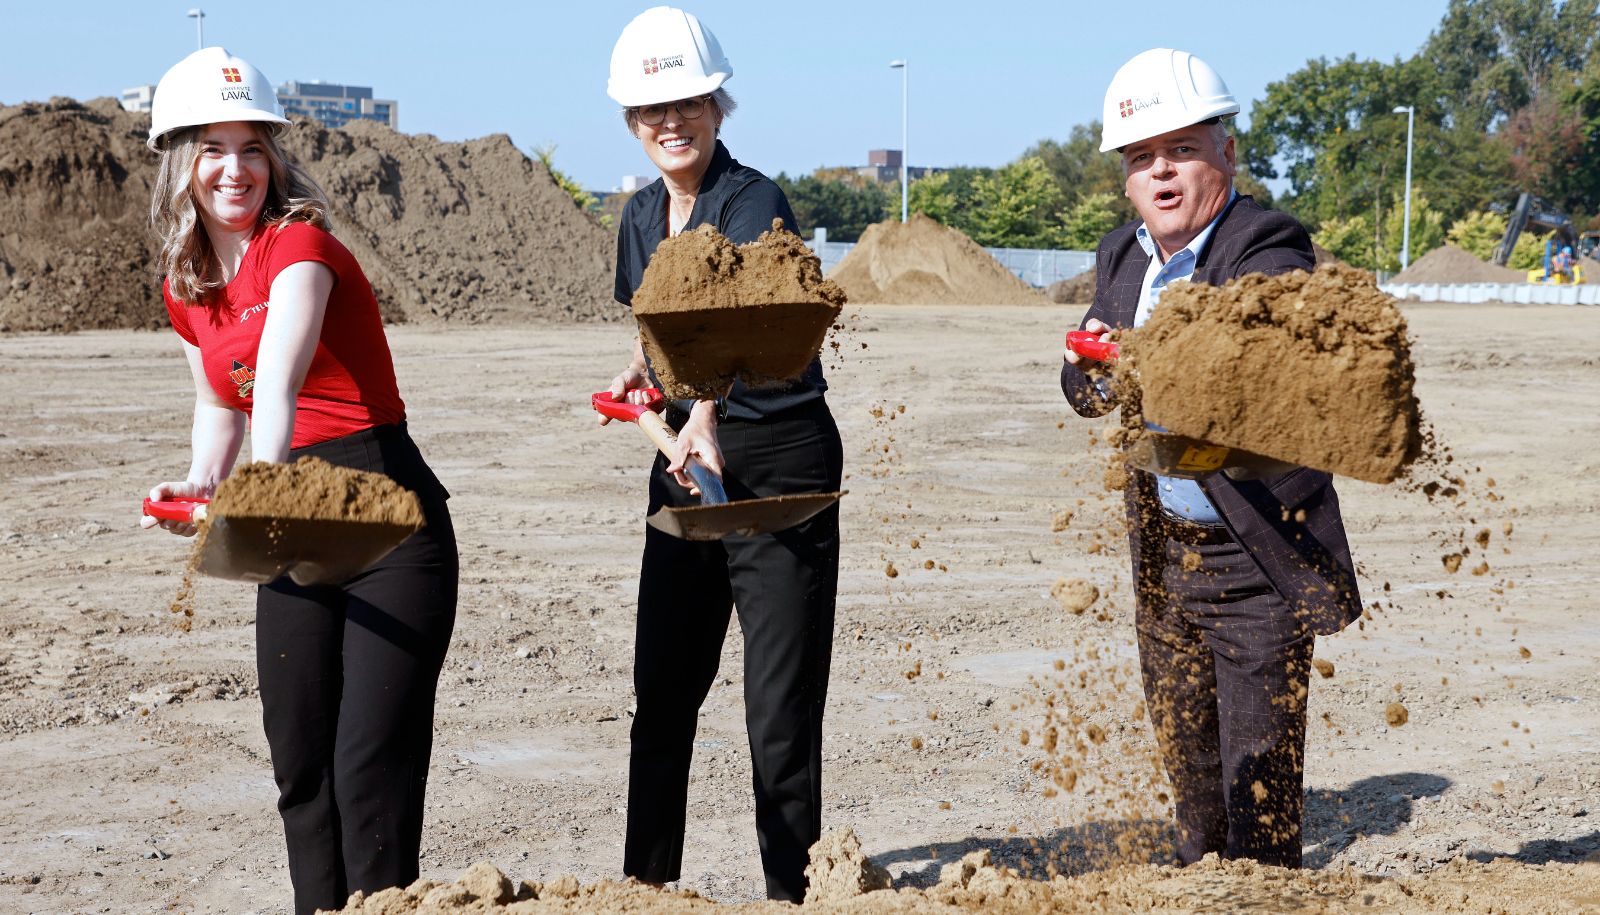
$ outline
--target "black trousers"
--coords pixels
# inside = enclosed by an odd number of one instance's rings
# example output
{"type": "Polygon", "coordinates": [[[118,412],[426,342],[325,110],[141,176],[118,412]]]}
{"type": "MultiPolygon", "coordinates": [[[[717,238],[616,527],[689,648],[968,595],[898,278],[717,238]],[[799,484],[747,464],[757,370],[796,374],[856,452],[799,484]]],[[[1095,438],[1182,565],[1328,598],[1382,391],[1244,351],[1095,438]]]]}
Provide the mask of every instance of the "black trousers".
{"type": "MultiPolygon", "coordinates": [[[[837,504],[801,525],[758,537],[729,537],[717,542],[689,542],[647,527],[638,606],[634,675],[638,709],[632,727],[625,874],[660,883],[680,878],[690,764],[699,710],[716,675],[731,610],[736,607],[744,636],[746,725],[752,758],[757,832],[769,898],[803,901],[809,847],[820,837],[822,724],[831,655],[839,550],[837,504]]],[[[780,419],[760,423],[724,422],[718,432],[726,463],[724,480],[730,499],[838,490],[842,473],[842,450],[837,428],[824,403],[787,410],[780,419]]],[[[695,502],[665,473],[666,459],[658,456],[650,483],[650,510],[695,502]]]]}
{"type": "Polygon", "coordinates": [[[1301,866],[1301,828],[1307,680],[1314,638],[1238,543],[1223,535],[1217,543],[1188,543],[1161,535],[1163,568],[1148,576],[1137,603],[1136,624],[1147,704],[1175,798],[1180,860],[1187,865],[1214,851],[1225,858],[1252,858],[1271,865],[1301,866]],[[1186,552],[1200,555],[1199,568],[1186,572],[1182,563],[1186,552]]]}
{"type": "Polygon", "coordinates": [[[407,885],[417,878],[424,798],[431,748],[436,685],[454,623],[458,581],[458,556],[445,493],[402,426],[385,426],[293,451],[290,459],[312,454],[337,465],[385,473],[420,496],[427,526],[373,566],[340,585],[299,586],[286,576],[258,588],[256,625],[258,669],[264,721],[283,820],[297,914],[342,907],[351,893],[407,885]]]}

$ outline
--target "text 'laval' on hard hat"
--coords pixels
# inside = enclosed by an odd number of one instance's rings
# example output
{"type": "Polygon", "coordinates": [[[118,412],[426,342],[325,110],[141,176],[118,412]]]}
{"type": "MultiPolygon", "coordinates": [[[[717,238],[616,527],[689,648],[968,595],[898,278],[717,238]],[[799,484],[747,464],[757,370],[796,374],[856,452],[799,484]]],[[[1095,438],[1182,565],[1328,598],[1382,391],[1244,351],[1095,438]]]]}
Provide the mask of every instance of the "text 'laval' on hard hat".
{"type": "Polygon", "coordinates": [[[1105,96],[1103,114],[1102,152],[1121,149],[1127,145],[1208,120],[1237,114],[1241,108],[1219,74],[1206,62],[1187,52],[1164,48],[1143,51],[1123,65],[1112,79],[1105,96]]]}
{"type": "Polygon", "coordinates": [[[169,69],[158,83],[152,103],[152,121],[147,145],[154,150],[162,149],[169,134],[189,127],[235,121],[260,121],[281,127],[290,123],[283,115],[273,86],[259,69],[221,47],[210,47],[192,53],[169,69]]]}
{"type": "Polygon", "coordinates": [[[708,94],[721,87],[732,74],[732,69],[717,39],[694,15],[673,7],[659,6],[647,10],[637,16],[625,27],[612,52],[607,94],[625,108],[659,104],[708,94]]]}

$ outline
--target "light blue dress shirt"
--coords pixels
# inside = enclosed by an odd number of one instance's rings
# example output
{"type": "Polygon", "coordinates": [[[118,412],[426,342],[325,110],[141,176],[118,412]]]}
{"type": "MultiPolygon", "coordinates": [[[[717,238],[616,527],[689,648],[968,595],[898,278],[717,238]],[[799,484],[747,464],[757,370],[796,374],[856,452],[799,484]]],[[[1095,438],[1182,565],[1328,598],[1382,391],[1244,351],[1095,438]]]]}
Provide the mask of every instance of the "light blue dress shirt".
{"type": "MultiPolygon", "coordinates": [[[[1134,321],[1135,328],[1145,322],[1158,303],[1162,291],[1173,281],[1190,279],[1197,262],[1222,216],[1221,212],[1186,246],[1162,264],[1156,244],[1142,223],[1135,232],[1139,245],[1152,258],[1146,271],[1134,321]]],[[[1223,523],[1219,512],[1196,481],[1156,475],[1157,487],[1162,506],[1169,512],[1177,516],[1197,523],[1219,525],[1223,523]]],[[[1238,195],[1235,190],[1229,200],[1229,206],[1238,195]]]]}

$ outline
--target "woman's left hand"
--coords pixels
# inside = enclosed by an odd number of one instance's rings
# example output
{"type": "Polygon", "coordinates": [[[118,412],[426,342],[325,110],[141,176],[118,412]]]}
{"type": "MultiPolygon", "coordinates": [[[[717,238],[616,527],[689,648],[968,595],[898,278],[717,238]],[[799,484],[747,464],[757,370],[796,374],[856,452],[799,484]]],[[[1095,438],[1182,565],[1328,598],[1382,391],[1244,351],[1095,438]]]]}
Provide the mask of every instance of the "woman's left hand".
{"type": "Polygon", "coordinates": [[[692,457],[720,478],[725,467],[717,436],[716,406],[714,401],[697,401],[691,411],[689,420],[678,433],[676,450],[667,469],[672,474],[679,485],[689,490],[691,495],[700,496],[699,489],[687,472],[688,461],[692,457]]]}

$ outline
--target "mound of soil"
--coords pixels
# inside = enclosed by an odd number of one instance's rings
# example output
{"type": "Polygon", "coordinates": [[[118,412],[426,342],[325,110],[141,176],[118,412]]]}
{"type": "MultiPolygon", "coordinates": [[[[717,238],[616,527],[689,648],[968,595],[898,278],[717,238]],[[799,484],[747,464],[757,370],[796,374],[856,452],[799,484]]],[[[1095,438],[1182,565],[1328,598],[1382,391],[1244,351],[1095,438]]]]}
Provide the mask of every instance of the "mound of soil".
{"type": "Polygon", "coordinates": [[[1019,279],[963,233],[943,225],[920,213],[906,223],[888,221],[869,226],[854,247],[831,275],[855,304],[1041,304],[1045,299],[1040,292],[1019,279]]]}
{"type": "MultiPolygon", "coordinates": [[[[519,152],[504,134],[451,144],[427,135],[405,135],[363,120],[338,131],[301,121],[285,134],[284,144],[330,196],[334,233],[358,257],[389,320],[605,319],[619,315],[610,296],[615,239],[561,190],[543,166],[519,152]]],[[[68,331],[86,329],[164,327],[167,323],[153,266],[157,245],[146,224],[157,158],[144,147],[149,115],[124,112],[112,98],[82,103],[60,97],[48,102],[0,107],[0,184],[7,206],[0,208],[0,330],[68,331]]]]}
{"type": "Polygon", "coordinates": [[[1424,255],[1392,279],[1392,283],[1513,283],[1527,281],[1524,273],[1489,263],[1454,245],[1447,244],[1424,255]]]}
{"type": "MultiPolygon", "coordinates": [[[[1072,877],[1029,879],[993,863],[989,851],[976,851],[942,868],[938,883],[928,888],[879,889],[807,899],[801,910],[860,913],[981,912],[1001,913],[1267,911],[1285,913],[1376,913],[1581,912],[1600,894],[1600,864],[1530,864],[1504,859],[1481,863],[1457,859],[1429,873],[1396,878],[1373,877],[1345,870],[1291,869],[1260,864],[1246,859],[1223,861],[1214,855],[1186,868],[1148,865],[1116,867],[1072,877]]],[[[718,904],[688,891],[669,891],[630,881],[582,885],[570,875],[547,882],[511,881],[489,863],[477,863],[452,884],[421,878],[409,887],[351,895],[342,915],[402,915],[443,913],[780,912],[797,908],[785,903],[718,904]]],[[[811,851],[814,866],[821,843],[811,851]]]]}
{"type": "Polygon", "coordinates": [[[423,526],[423,516],[417,497],[385,475],[338,466],[316,457],[303,457],[293,463],[255,462],[239,467],[218,485],[209,513],[216,516],[297,519],[315,521],[352,521],[407,526],[419,529],[423,526]]]}
{"type": "Polygon", "coordinates": [[[1332,265],[1348,267],[1349,265],[1318,244],[1314,242],[1312,244],[1315,262],[1316,266],[1332,265]]]}
{"type": "Polygon", "coordinates": [[[1046,296],[1053,302],[1059,304],[1092,304],[1097,280],[1096,268],[1092,268],[1074,277],[1052,283],[1045,291],[1046,296]]]}
{"type": "Polygon", "coordinates": [[[754,386],[784,382],[801,375],[816,356],[827,332],[845,304],[845,292],[834,282],[823,279],[819,260],[799,237],[783,229],[781,220],[773,219],[772,229],[748,244],[737,245],[708,225],[660,242],[632,300],[632,312],[639,322],[644,349],[669,398],[713,398],[722,395],[737,377],[754,386]]]}
{"type": "Polygon", "coordinates": [[[1185,282],[1168,288],[1148,323],[1129,333],[1117,371],[1140,386],[1144,418],[1175,433],[1377,483],[1388,483],[1421,454],[1422,437],[1406,323],[1393,299],[1377,289],[1365,271],[1326,266],[1311,273],[1296,271],[1276,276],[1246,275],[1219,287],[1185,282]]]}

